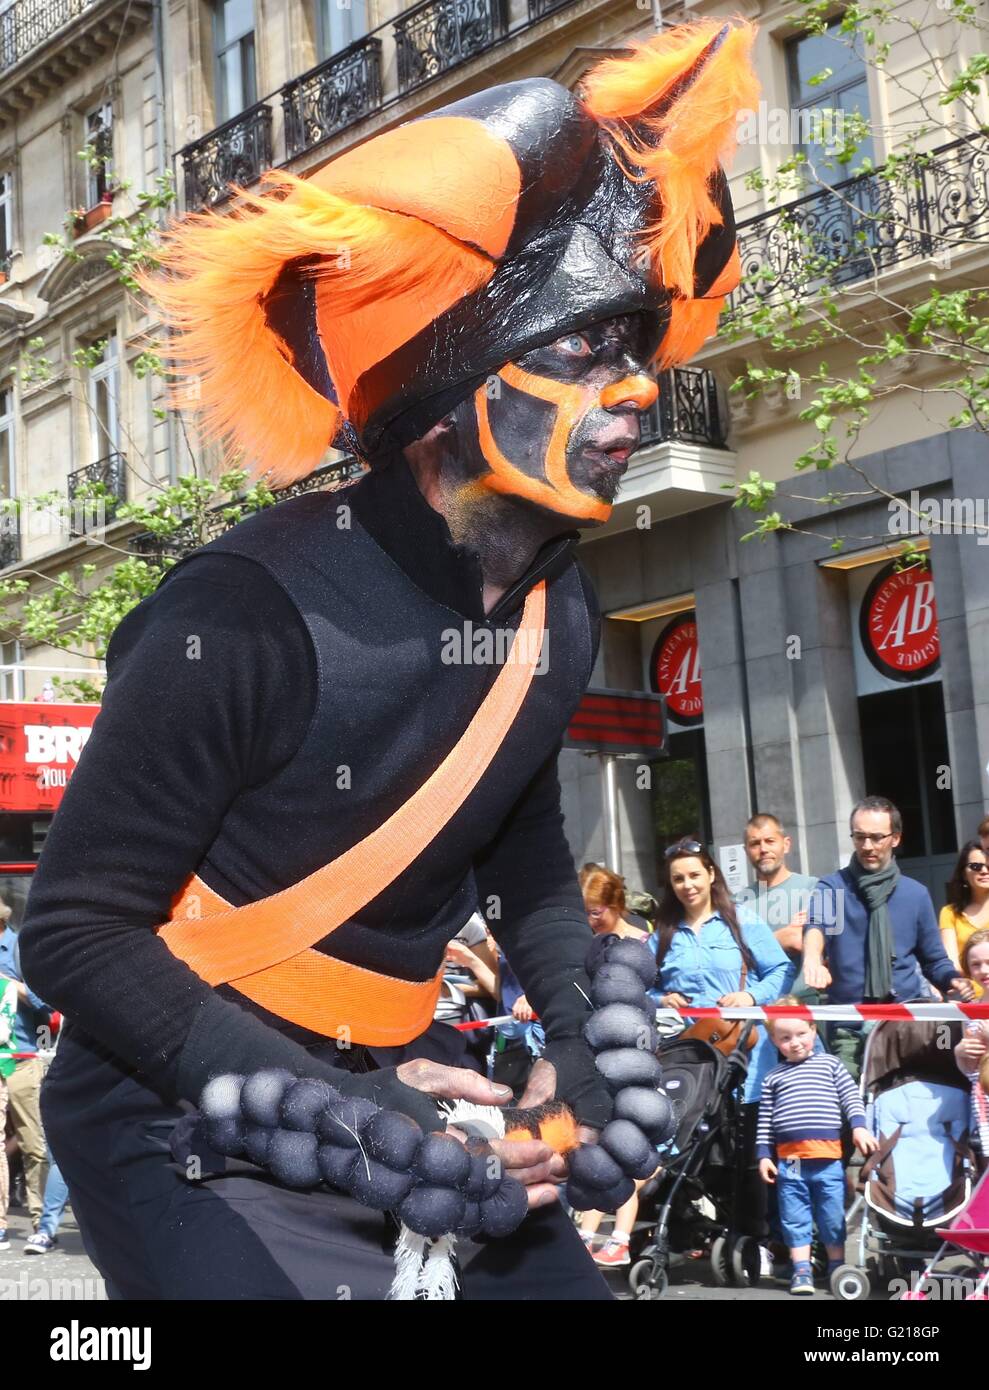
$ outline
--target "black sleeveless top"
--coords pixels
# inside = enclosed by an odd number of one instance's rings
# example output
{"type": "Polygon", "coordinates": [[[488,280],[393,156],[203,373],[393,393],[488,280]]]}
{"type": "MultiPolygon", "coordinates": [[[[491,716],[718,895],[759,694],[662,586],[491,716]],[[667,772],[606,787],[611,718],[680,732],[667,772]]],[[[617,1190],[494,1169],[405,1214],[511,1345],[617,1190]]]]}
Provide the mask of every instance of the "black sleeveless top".
{"type": "MultiPolygon", "coordinates": [[[[543,547],[526,576],[484,617],[477,556],[453,544],[444,520],[427,505],[403,462],[337,493],[307,493],[253,516],[173,567],[157,590],[123,621],[110,646],[105,702],[51,829],[29,900],[24,942],[31,982],[41,995],[158,1084],[173,1089],[177,1058],[208,987],[163,949],[149,929],[167,918],[171,899],[192,870],[236,906],[277,891],[316,870],[374,829],[421,785],[460,737],[494,679],[533,583],[547,579],[547,656],[510,731],[473,793],[405,874],[317,947],[327,954],[408,980],[434,976],[447,943],[479,904],[552,1038],[576,1037],[587,1011],[574,985],[590,935],[562,826],[556,758],[562,733],[591,675],[599,624],[592,594],[566,536],[543,547]]],[[[220,992],[303,1044],[315,1040],[224,987],[220,992]]]]}

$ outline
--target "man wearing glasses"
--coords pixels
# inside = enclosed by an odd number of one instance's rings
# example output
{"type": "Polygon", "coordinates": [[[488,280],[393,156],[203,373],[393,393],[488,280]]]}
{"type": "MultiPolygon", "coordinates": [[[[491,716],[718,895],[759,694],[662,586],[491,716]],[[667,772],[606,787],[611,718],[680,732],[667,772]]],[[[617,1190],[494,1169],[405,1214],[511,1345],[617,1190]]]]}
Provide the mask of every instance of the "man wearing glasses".
{"type": "MultiPolygon", "coordinates": [[[[854,851],[846,867],[821,880],[810,899],[804,934],[803,971],[807,985],[828,991],[830,1003],[899,1002],[930,997],[930,985],[943,992],[954,989],[964,1001],[973,998],[972,984],[961,976],[944,949],[930,895],[921,884],[901,874],[893,854],[902,836],[902,818],[897,808],[883,797],[866,797],[854,807],[849,821],[854,851]]],[[[832,1050],[857,1078],[864,1038],[862,1025],[834,1025],[829,1041],[832,1050]]]]}

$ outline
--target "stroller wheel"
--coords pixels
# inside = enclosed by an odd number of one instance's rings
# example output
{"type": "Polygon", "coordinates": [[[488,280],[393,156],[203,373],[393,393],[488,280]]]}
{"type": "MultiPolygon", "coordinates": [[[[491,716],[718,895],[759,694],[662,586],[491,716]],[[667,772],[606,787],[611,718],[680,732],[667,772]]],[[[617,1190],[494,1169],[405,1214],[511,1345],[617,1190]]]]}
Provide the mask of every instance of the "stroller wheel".
{"type": "Polygon", "coordinates": [[[658,1264],[651,1258],[646,1257],[633,1264],[628,1277],[629,1287],[638,1300],[662,1299],[669,1285],[669,1275],[666,1268],[658,1264]]]}
{"type": "Polygon", "coordinates": [[[730,1243],[730,1260],[735,1285],[744,1288],[751,1288],[758,1284],[761,1272],[761,1251],[758,1241],[752,1237],[743,1235],[734,1238],[730,1243]]]}
{"type": "Polygon", "coordinates": [[[733,1274],[728,1249],[728,1241],[726,1236],[718,1236],[713,1243],[710,1252],[712,1272],[715,1282],[720,1287],[729,1287],[733,1282],[733,1274]]]}
{"type": "Polygon", "coordinates": [[[872,1289],[869,1278],[865,1271],[854,1266],[845,1264],[838,1267],[831,1276],[830,1289],[833,1296],[844,1301],[859,1301],[867,1299],[872,1289]]]}

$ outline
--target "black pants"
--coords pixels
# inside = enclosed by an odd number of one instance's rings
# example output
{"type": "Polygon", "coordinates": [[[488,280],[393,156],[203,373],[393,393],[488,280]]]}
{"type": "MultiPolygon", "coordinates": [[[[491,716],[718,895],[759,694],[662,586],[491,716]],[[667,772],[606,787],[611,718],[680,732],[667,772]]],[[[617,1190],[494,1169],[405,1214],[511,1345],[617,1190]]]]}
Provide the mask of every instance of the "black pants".
{"type": "MultiPolygon", "coordinates": [[[[396,1229],[392,1218],[328,1191],[300,1192],[282,1188],[260,1170],[240,1163],[216,1177],[200,1172],[193,1157],[184,1164],[173,1156],[173,1132],[193,1108],[169,1104],[85,1034],[69,1027],[42,1088],[42,1111],[49,1142],[66,1182],[87,1253],[105,1279],[110,1298],[163,1300],[258,1299],[319,1300],[378,1300],[386,1297],[394,1272],[392,1253],[396,1229]]],[[[458,1242],[464,1300],[610,1300],[611,1294],[561,1206],[535,1211],[512,1237],[497,1242],[458,1242]]]]}

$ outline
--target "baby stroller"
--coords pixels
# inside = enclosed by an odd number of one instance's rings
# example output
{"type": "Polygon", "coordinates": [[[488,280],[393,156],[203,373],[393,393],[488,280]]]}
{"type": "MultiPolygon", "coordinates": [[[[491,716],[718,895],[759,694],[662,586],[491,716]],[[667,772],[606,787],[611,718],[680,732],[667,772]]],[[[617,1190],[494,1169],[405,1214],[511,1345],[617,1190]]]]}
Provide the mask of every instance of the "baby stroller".
{"type": "Polygon", "coordinates": [[[629,1285],[637,1298],[660,1298],[669,1286],[669,1270],[686,1249],[710,1247],[710,1258],[716,1283],[752,1286],[759,1278],[761,1254],[757,1240],[738,1231],[737,1196],[744,1155],[740,1134],[741,1090],[748,1068],[747,1054],[741,1049],[726,1057],[704,1040],[676,1038],[660,1048],[664,1088],[674,1105],[678,1121],[676,1134],[660,1160],[661,1170],[642,1188],[640,1214],[648,1204],[656,1215],[639,1221],[633,1236],[629,1285]],[[713,1208],[714,1217],[703,1215],[698,1206],[713,1208]]]}
{"type": "Polygon", "coordinates": [[[974,1271],[976,1277],[974,1290],[965,1296],[965,1301],[989,1301],[989,1169],[981,1177],[966,1208],[957,1216],[949,1227],[938,1230],[937,1235],[943,1238],[943,1243],[918,1277],[914,1286],[901,1294],[904,1301],[924,1301],[931,1297],[924,1286],[938,1278],[959,1279],[957,1269],[949,1275],[938,1272],[937,1267],[946,1252],[962,1251],[979,1256],[981,1268],[974,1271]]]}
{"type": "Polygon", "coordinates": [[[863,1061],[861,1091],[870,1128],[880,1145],[862,1166],[857,1199],[849,1216],[861,1211],[857,1264],[842,1264],[831,1277],[831,1290],[836,1298],[851,1301],[867,1298],[874,1287],[897,1280],[909,1285],[941,1243],[938,1231],[959,1216],[971,1199],[976,1162],[969,1144],[969,1087],[955,1065],[952,1048],[955,1040],[940,1023],[904,1023],[890,1021],[878,1024],[867,1039],[863,1061]]]}

